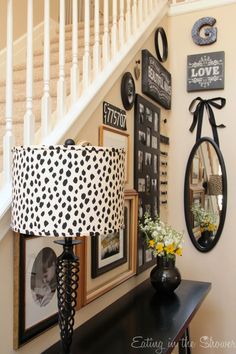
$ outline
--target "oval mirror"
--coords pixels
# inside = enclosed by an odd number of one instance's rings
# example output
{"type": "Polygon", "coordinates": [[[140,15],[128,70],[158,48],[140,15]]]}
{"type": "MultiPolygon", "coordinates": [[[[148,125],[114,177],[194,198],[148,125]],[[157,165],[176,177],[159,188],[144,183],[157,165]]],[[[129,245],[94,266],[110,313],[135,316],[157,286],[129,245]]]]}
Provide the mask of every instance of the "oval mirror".
{"type": "Polygon", "coordinates": [[[184,198],[185,219],[189,235],[194,245],[199,251],[204,252],[210,251],[219,240],[223,227],[226,213],[227,197],[227,179],[225,166],[222,154],[217,144],[210,138],[205,137],[198,140],[194,146],[190,154],[187,165],[185,177],[184,198]]]}

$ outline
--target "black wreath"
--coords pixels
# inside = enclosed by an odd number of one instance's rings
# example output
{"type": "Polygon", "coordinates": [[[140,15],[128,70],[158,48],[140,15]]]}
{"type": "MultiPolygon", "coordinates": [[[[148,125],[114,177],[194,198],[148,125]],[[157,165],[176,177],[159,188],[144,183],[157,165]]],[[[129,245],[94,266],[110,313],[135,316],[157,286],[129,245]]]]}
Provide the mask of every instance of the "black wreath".
{"type": "Polygon", "coordinates": [[[130,72],[126,72],[123,76],[122,78],[121,85],[121,96],[123,105],[126,110],[130,110],[133,106],[135,98],[135,85],[134,80],[131,73],[130,72]]]}
{"type": "Polygon", "coordinates": [[[163,28],[164,27],[158,27],[155,33],[155,48],[158,60],[161,62],[165,62],[167,60],[168,54],[168,43],[166,34],[163,28]],[[163,55],[161,55],[159,48],[158,37],[159,33],[160,33],[162,41],[163,47],[163,55]]]}

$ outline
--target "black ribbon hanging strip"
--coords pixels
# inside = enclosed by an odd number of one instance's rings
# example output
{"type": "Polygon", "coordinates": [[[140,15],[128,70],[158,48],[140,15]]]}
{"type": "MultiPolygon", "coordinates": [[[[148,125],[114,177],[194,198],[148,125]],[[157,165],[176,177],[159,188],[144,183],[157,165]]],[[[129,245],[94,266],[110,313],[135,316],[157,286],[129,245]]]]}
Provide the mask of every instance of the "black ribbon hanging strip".
{"type": "Polygon", "coordinates": [[[196,97],[191,103],[189,107],[189,110],[192,115],[193,113],[193,121],[189,130],[193,132],[197,124],[197,128],[196,141],[197,141],[201,138],[202,126],[203,119],[204,113],[204,109],[206,110],[210,124],[212,128],[212,131],[215,143],[219,146],[219,140],[218,135],[217,128],[225,128],[225,124],[216,125],[215,116],[214,117],[213,107],[218,109],[222,109],[225,105],[226,103],[226,99],[221,97],[212,98],[212,99],[205,100],[200,97],[196,97]]]}

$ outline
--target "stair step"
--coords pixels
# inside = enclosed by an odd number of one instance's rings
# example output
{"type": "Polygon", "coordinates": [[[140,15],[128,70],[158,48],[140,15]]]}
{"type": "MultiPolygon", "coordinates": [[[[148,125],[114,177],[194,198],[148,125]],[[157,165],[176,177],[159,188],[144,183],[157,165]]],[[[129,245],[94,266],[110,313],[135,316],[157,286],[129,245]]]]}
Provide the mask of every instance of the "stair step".
{"type": "MultiPolygon", "coordinates": [[[[25,101],[26,95],[26,86],[25,82],[24,82],[14,85],[13,86],[13,98],[14,102],[21,101],[25,101]]],[[[33,100],[37,99],[41,99],[43,91],[43,81],[36,81],[34,82],[33,83],[33,100]]],[[[57,82],[58,78],[55,78],[50,80],[50,93],[52,97],[57,95],[57,82]]],[[[0,86],[0,104],[5,102],[5,86],[0,86]]],[[[65,79],[66,83],[66,94],[69,95],[70,93],[70,77],[66,75],[65,79]]]]}
{"type": "MultiPolygon", "coordinates": [[[[23,121],[25,113],[25,102],[15,102],[14,104],[13,117],[13,127],[16,123],[20,123],[23,124],[23,121]]],[[[35,120],[38,121],[41,119],[41,100],[35,100],[35,102],[33,102],[33,112],[35,116],[35,120]]],[[[0,107],[0,126],[4,126],[5,124],[5,105],[1,104],[0,107]]],[[[51,100],[51,112],[54,112],[56,109],[57,100],[56,97],[52,97],[51,100]]],[[[4,136],[4,129],[0,129],[1,134],[3,133],[4,136]]]]}
{"type": "MultiPolygon", "coordinates": [[[[13,72],[13,80],[14,84],[20,84],[25,82],[26,75],[26,71],[27,70],[23,69],[22,70],[18,70],[13,72]]],[[[42,81],[43,79],[43,66],[39,67],[38,67],[33,70],[33,80],[36,81],[42,81]]],[[[53,65],[50,69],[50,79],[53,79],[58,78],[59,70],[59,65],[53,65]]],[[[65,76],[69,76],[70,74],[71,63],[65,63],[65,76]]],[[[82,66],[82,61],[79,61],[79,68],[81,72],[82,66]]],[[[5,85],[5,81],[1,80],[3,81],[0,81],[0,86],[4,86],[5,85]]]]}

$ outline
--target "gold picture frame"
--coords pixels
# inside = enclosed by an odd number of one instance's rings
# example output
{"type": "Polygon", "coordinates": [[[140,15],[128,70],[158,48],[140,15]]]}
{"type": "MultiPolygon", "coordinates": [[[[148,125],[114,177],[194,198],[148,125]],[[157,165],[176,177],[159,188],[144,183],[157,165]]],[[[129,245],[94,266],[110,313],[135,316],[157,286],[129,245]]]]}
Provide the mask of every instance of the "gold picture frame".
{"type": "Polygon", "coordinates": [[[125,163],[125,182],[127,183],[129,179],[129,150],[130,140],[129,142],[130,137],[128,133],[121,131],[115,129],[107,126],[102,125],[99,129],[99,145],[102,146],[120,148],[124,148],[126,152],[125,163]]]}
{"type": "Polygon", "coordinates": [[[77,254],[80,252],[80,258],[83,252],[82,258],[85,261],[84,266],[84,272],[80,276],[80,283],[83,282],[83,289],[84,293],[80,295],[83,302],[82,305],[83,306],[91,302],[125,281],[136,274],[137,234],[137,222],[138,218],[137,214],[138,204],[138,193],[134,190],[127,190],[125,193],[125,205],[127,208],[127,257],[127,262],[118,266],[115,268],[110,270],[96,278],[92,278],[91,273],[92,273],[91,268],[91,256],[92,252],[91,247],[91,238],[84,237],[84,244],[81,249],[80,245],[76,246],[77,254]]]}

